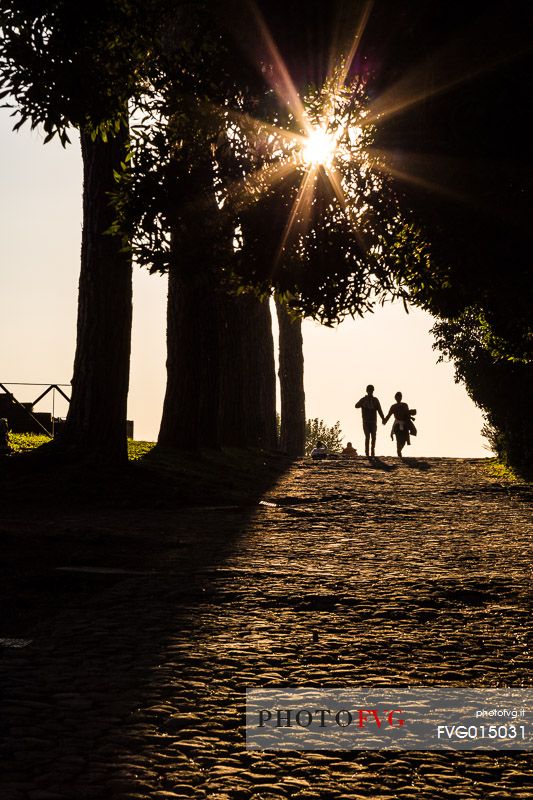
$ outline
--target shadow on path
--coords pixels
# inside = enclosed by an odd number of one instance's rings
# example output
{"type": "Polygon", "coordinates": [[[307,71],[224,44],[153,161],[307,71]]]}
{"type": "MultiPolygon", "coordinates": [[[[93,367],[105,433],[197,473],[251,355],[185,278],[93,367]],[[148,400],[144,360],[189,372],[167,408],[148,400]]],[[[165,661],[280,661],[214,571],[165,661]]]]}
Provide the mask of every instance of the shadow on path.
{"type": "MultiPolygon", "coordinates": [[[[90,565],[90,556],[113,567],[126,564],[140,572],[115,583],[88,600],[73,602],[35,631],[28,647],[6,650],[0,664],[4,741],[0,756],[2,800],[72,800],[170,800],[174,798],[253,800],[260,795],[279,798],[295,795],[304,798],[376,797],[376,789],[413,800],[450,796],[479,800],[498,796],[503,774],[511,793],[526,780],[526,754],[502,754],[497,762],[486,754],[408,754],[398,766],[397,754],[347,752],[339,754],[254,753],[245,749],[242,726],[244,686],[380,683],[386,685],[433,682],[437,685],[488,679],[519,685],[528,672],[524,634],[527,617],[523,581],[528,559],[526,515],[504,496],[443,501],[443,491],[466,486],[484,488],[487,480],[466,463],[440,462],[426,475],[416,469],[398,471],[391,479],[351,464],[330,472],[299,461],[272,493],[270,506],[122,511],[114,516],[120,551],[108,547],[114,517],[103,512],[87,517],[76,533],[88,536],[86,549],[70,556],[70,566],[90,565]],[[283,508],[317,496],[328,499],[324,513],[299,521],[283,508]],[[500,591],[491,575],[504,569],[516,592],[500,591]],[[376,592],[376,574],[388,575],[376,592]],[[402,501],[407,492],[412,499],[407,509],[402,501]],[[497,646],[489,634],[497,626],[497,646]],[[445,781],[455,792],[441,790],[445,781]],[[96,529],[101,539],[89,538],[96,529]]],[[[56,533],[57,567],[69,562],[56,533]]],[[[398,468],[377,459],[373,468],[391,472],[398,468]]]]}
{"type": "Polygon", "coordinates": [[[430,464],[426,461],[419,460],[415,457],[404,457],[403,462],[406,466],[410,468],[415,469],[422,471],[427,471],[431,469],[430,464]]]}
{"type": "Polygon", "coordinates": [[[385,462],[378,457],[374,457],[368,461],[368,466],[372,468],[377,470],[381,470],[386,472],[390,472],[394,471],[398,468],[397,465],[392,465],[385,462]]]}

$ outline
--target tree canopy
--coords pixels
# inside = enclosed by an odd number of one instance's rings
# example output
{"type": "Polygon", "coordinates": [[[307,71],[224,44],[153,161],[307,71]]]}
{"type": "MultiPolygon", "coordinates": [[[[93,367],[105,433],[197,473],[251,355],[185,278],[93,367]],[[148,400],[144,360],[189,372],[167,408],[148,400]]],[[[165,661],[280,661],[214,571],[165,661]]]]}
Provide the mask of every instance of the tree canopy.
{"type": "Polygon", "coordinates": [[[227,26],[207,4],[197,4],[188,19],[187,47],[176,41],[160,54],[159,67],[141,103],[139,124],[133,127],[134,171],[120,204],[123,224],[138,231],[133,243],[138,261],[154,270],[166,271],[173,260],[171,242],[178,242],[182,271],[195,273],[198,261],[196,249],[212,248],[210,269],[229,285],[252,289],[264,295],[274,291],[301,313],[331,324],[346,315],[368,311],[376,300],[404,295],[401,274],[405,264],[425,274],[428,267],[426,250],[401,213],[387,177],[372,167],[367,152],[374,126],[363,124],[368,101],[366,80],[360,74],[350,75],[350,66],[341,52],[328,77],[319,85],[296,83],[290,78],[262,24],[250,19],[249,39],[256,35],[255,64],[240,52],[227,26]],[[315,136],[324,136],[335,149],[335,164],[306,156],[315,136]]]}
{"type": "Polygon", "coordinates": [[[128,389],[132,303],[132,255],[124,250],[122,238],[107,235],[117,215],[110,200],[116,187],[114,176],[127,173],[128,147],[129,101],[143,78],[164,16],[162,2],[119,0],[75,4],[61,0],[2,0],[0,7],[0,87],[7,106],[14,109],[15,131],[28,121],[32,127],[42,126],[46,134],[45,143],[58,134],[63,145],[67,144],[69,127],[79,128],[83,165],[83,222],[76,347],[72,383],[72,394],[67,420],[60,442],[51,447],[51,453],[75,452],[82,457],[93,455],[110,460],[126,460],[126,413],[128,389]]]}
{"type": "Polygon", "coordinates": [[[58,133],[64,145],[68,140],[68,129],[88,124],[105,135],[120,120],[139,81],[141,65],[146,58],[154,32],[147,23],[155,24],[155,9],[160,14],[166,4],[152,0],[99,0],[74,4],[68,0],[3,0],[0,4],[0,85],[7,104],[13,106],[18,119],[16,129],[29,120],[32,127],[42,125],[48,140],[58,133]]]}
{"type": "Polygon", "coordinates": [[[457,320],[464,313],[474,314],[488,350],[496,357],[525,361],[531,358],[532,339],[529,308],[530,266],[529,222],[532,179],[530,159],[524,157],[529,147],[529,128],[523,124],[523,105],[529,91],[531,10],[528,6],[513,7],[507,14],[497,5],[466,4],[459,14],[453,4],[410,1],[404,4],[377,3],[364,36],[380,68],[376,72],[375,95],[370,114],[379,118],[374,146],[379,150],[403,206],[409,207],[431,249],[433,281],[425,283],[416,272],[405,275],[413,300],[437,315],[457,320]],[[376,27],[385,34],[380,40],[376,27]]]}
{"type": "MultiPolygon", "coordinates": [[[[112,231],[124,235],[139,263],[154,271],[179,270],[179,280],[210,290],[274,294],[300,314],[331,324],[350,314],[363,314],[379,302],[398,297],[448,320],[438,341],[461,364],[473,344],[460,331],[467,324],[476,340],[472,360],[488,372],[502,362],[525,365],[531,360],[529,211],[532,175],[528,164],[529,132],[520,115],[529,90],[530,10],[519,8],[504,16],[494,4],[464,6],[459,15],[453,4],[408,0],[402,4],[379,1],[354,5],[341,0],[298,2],[229,0],[224,6],[205,0],[100,0],[75,6],[66,0],[0,0],[0,92],[16,116],[16,129],[27,121],[67,144],[69,126],[103,142],[132,116],[132,170],[126,169],[124,146],[114,168],[118,182],[112,231]]],[[[100,198],[107,210],[110,182],[100,198]]],[[[105,227],[113,221],[106,211],[105,227]]]]}

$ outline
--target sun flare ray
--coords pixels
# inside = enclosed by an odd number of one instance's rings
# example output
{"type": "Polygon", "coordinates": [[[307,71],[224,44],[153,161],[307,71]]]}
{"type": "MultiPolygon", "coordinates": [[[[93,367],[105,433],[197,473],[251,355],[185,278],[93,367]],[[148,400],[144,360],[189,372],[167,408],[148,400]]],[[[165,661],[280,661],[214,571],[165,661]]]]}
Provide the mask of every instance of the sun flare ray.
{"type": "Polygon", "coordinates": [[[286,145],[296,145],[303,146],[306,141],[306,136],[257,118],[249,114],[232,109],[225,109],[220,109],[227,114],[228,118],[233,120],[242,126],[243,130],[250,129],[259,135],[266,133],[283,140],[286,145]]]}
{"type": "Polygon", "coordinates": [[[276,266],[284,252],[289,239],[294,235],[295,230],[299,230],[304,231],[310,215],[310,209],[313,192],[317,174],[317,168],[313,165],[304,175],[301,182],[296,196],[294,200],[278,251],[278,255],[276,259],[276,266]],[[303,209],[303,216],[299,219],[299,214],[303,209]]]}
{"type": "Polygon", "coordinates": [[[343,58],[343,66],[339,76],[338,84],[339,88],[345,85],[347,79],[360,43],[370,17],[373,5],[373,0],[367,0],[364,5],[349,49],[347,53],[343,58]]]}
{"type": "Polygon", "coordinates": [[[224,186],[224,193],[226,197],[239,199],[234,203],[238,208],[242,208],[256,201],[258,196],[279,183],[293,171],[293,167],[290,163],[280,161],[273,164],[267,163],[239,179],[235,180],[224,186]]]}
{"type": "MultiPolygon", "coordinates": [[[[473,202],[473,198],[469,197],[464,193],[456,191],[437,182],[433,181],[405,168],[401,168],[392,163],[395,154],[391,153],[384,149],[370,148],[368,152],[372,168],[386,174],[403,182],[409,183],[426,190],[426,191],[448,197],[456,201],[466,203],[473,202]]],[[[420,168],[422,162],[427,161],[421,158],[416,154],[404,154],[403,155],[405,162],[411,161],[420,168]]],[[[433,166],[437,160],[434,156],[431,160],[433,166]]],[[[449,166],[449,160],[445,161],[449,166]]]]}
{"type": "Polygon", "coordinates": [[[365,250],[361,220],[368,219],[372,197],[377,197],[383,179],[377,171],[372,177],[367,149],[375,127],[365,121],[368,107],[364,81],[359,77],[347,80],[371,12],[373,0],[366,0],[363,4],[345,56],[338,56],[336,65],[320,88],[310,87],[306,96],[299,94],[286,65],[258,8],[252,4],[252,9],[265,57],[264,78],[278,98],[283,111],[268,119],[257,118],[236,108],[223,107],[215,109],[226,121],[226,133],[230,148],[235,154],[235,170],[242,154],[251,168],[242,170],[242,176],[224,186],[222,179],[220,193],[236,211],[258,201],[282,183],[279,199],[287,208],[287,216],[272,269],[276,270],[291,248],[299,248],[310,225],[317,226],[315,231],[325,233],[337,220],[347,222],[361,248],[365,250]],[[291,174],[300,180],[283,182],[291,174]],[[277,125],[280,118],[287,121],[277,125]]]}
{"type": "Polygon", "coordinates": [[[273,68],[272,74],[267,72],[265,77],[283,104],[288,106],[293,116],[303,132],[308,135],[311,129],[303,103],[291,77],[288,69],[259,10],[254,3],[252,9],[259,31],[270,57],[273,68]]]}
{"type": "Polygon", "coordinates": [[[458,47],[458,42],[453,42],[443,47],[424,61],[379,95],[370,105],[364,121],[365,126],[401,113],[429,99],[443,94],[460,85],[470,82],[495,69],[518,58],[530,49],[530,43],[516,42],[497,38],[489,45],[474,31],[470,41],[470,48],[458,47]],[[428,88],[428,75],[436,74],[437,70],[441,73],[434,81],[432,86],[428,88]],[[469,54],[467,61],[464,55],[465,51],[469,54]],[[483,49],[476,50],[476,46],[480,49],[483,42],[483,49]]]}

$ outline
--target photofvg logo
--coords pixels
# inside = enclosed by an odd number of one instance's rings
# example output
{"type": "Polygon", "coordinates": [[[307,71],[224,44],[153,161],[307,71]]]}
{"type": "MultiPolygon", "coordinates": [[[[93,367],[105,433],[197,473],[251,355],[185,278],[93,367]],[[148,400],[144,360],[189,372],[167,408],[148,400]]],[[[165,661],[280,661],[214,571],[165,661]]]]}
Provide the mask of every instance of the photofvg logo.
{"type": "Polygon", "coordinates": [[[417,687],[413,689],[380,688],[324,689],[306,687],[281,689],[248,689],[246,693],[246,742],[249,749],[272,750],[349,750],[372,749],[415,750],[441,749],[450,750],[533,750],[533,709],[531,689],[458,689],[417,687]]]}
{"type": "Polygon", "coordinates": [[[311,710],[306,708],[288,709],[279,709],[275,711],[276,717],[274,721],[272,717],[273,712],[267,709],[261,709],[259,713],[259,727],[266,727],[268,723],[272,723],[275,727],[290,727],[297,726],[308,728],[316,721],[320,728],[327,728],[326,719],[339,728],[343,728],[355,725],[360,728],[374,724],[379,728],[387,725],[391,727],[404,725],[404,720],[400,718],[402,713],[400,709],[386,710],[381,712],[377,709],[360,709],[350,710],[343,708],[337,711],[328,708],[324,708],[311,710]],[[394,720],[395,715],[399,718],[394,720]]]}

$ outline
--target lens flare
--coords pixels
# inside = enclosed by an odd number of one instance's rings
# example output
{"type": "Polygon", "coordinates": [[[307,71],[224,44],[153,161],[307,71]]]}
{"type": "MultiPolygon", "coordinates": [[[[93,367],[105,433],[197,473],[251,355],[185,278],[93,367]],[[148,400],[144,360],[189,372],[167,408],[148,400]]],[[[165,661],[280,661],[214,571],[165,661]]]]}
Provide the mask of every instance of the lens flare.
{"type": "Polygon", "coordinates": [[[327,167],[331,166],[335,158],[336,144],[336,140],[333,135],[320,128],[314,128],[305,139],[301,152],[302,160],[306,166],[320,166],[327,167]]]}

